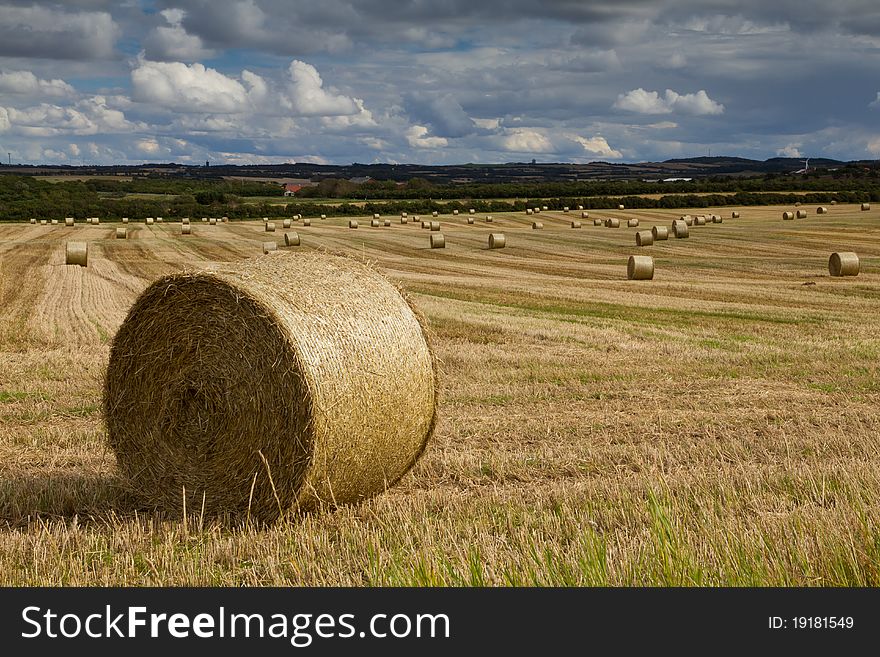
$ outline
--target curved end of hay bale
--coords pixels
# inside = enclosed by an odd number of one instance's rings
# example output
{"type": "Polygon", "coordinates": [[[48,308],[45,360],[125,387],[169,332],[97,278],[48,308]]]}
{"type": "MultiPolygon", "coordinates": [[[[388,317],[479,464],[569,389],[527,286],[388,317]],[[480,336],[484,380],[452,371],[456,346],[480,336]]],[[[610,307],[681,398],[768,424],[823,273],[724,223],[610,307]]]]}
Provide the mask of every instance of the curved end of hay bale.
{"type": "Polygon", "coordinates": [[[380,224],[379,220],[375,219],[372,219],[370,225],[372,227],[378,227],[381,225],[380,224]]]}
{"type": "Polygon", "coordinates": [[[641,231],[637,231],[635,235],[636,245],[640,247],[653,245],[654,241],[653,235],[652,231],[643,230],[641,231]]]}
{"type": "Polygon", "coordinates": [[[66,242],[66,256],[65,263],[68,265],[75,265],[83,267],[87,267],[88,263],[88,243],[84,242],[66,242]]]}
{"type": "Polygon", "coordinates": [[[861,206],[861,211],[869,211],[871,208],[870,204],[868,203],[862,203],[861,206]]]}
{"type": "Polygon", "coordinates": [[[430,243],[430,249],[445,248],[445,238],[443,234],[438,233],[430,235],[429,243],[430,243]]]}
{"type": "Polygon", "coordinates": [[[468,217],[467,220],[467,224],[472,225],[476,222],[475,221],[474,217],[468,217]]]}
{"type": "Polygon", "coordinates": [[[533,230],[542,229],[544,228],[543,223],[539,222],[533,222],[531,226],[533,230]]]}
{"type": "Polygon", "coordinates": [[[594,218],[593,223],[594,226],[599,226],[603,225],[604,222],[599,218],[594,218]]]}
{"type": "Polygon", "coordinates": [[[435,362],[422,319],[396,287],[371,268],[351,258],[312,253],[280,253],[270,258],[255,258],[212,271],[171,274],[153,283],[136,301],[114,339],[104,385],[104,406],[109,444],[131,489],[148,505],[179,513],[185,504],[206,514],[273,521],[286,512],[357,502],[388,489],[411,468],[424,451],[436,424],[437,388],[435,362]],[[228,345],[247,345],[248,357],[240,360],[228,345]]]}
{"type": "Polygon", "coordinates": [[[653,257],[649,256],[641,256],[631,255],[628,260],[627,269],[627,278],[630,280],[649,280],[653,278],[654,272],[654,264],[653,257]]]}
{"type": "Polygon", "coordinates": [[[181,234],[184,235],[190,235],[192,230],[190,224],[183,224],[181,227],[181,234]]]}
{"type": "Polygon", "coordinates": [[[291,228],[292,224],[292,220],[288,218],[282,220],[282,227],[286,229],[291,228]]]}
{"type": "Polygon", "coordinates": [[[504,234],[500,233],[491,233],[488,237],[488,245],[490,249],[505,248],[506,244],[506,239],[504,234]]]}
{"type": "Polygon", "coordinates": [[[405,216],[401,216],[400,219],[400,224],[407,224],[408,222],[408,218],[405,216]]]}
{"type": "Polygon", "coordinates": [[[689,238],[689,230],[687,225],[685,221],[681,220],[677,220],[673,222],[673,233],[676,239],[680,239],[689,238]]]}
{"type": "Polygon", "coordinates": [[[440,229],[440,222],[438,221],[431,221],[429,225],[429,229],[432,231],[439,231],[440,229]]]}
{"type": "Polygon", "coordinates": [[[816,212],[818,214],[824,214],[828,212],[827,208],[822,206],[818,206],[816,212]]]}
{"type": "Polygon", "coordinates": [[[638,227],[639,225],[639,219],[635,218],[632,218],[627,221],[627,226],[630,227],[638,227]]]}
{"type": "Polygon", "coordinates": [[[796,217],[799,218],[806,218],[808,213],[804,210],[798,210],[796,213],[796,217]]]}
{"type": "Polygon", "coordinates": [[[581,212],[581,217],[582,219],[586,219],[589,218],[589,212],[583,211],[585,212],[581,212]]]}
{"type": "Polygon", "coordinates": [[[667,227],[663,226],[654,226],[651,230],[654,241],[658,241],[667,240],[669,232],[667,227]]]}
{"type": "Polygon", "coordinates": [[[265,232],[275,232],[275,224],[272,222],[268,222],[264,224],[265,228],[265,232]]]}
{"type": "Polygon", "coordinates": [[[298,233],[294,232],[284,233],[284,240],[285,246],[300,246],[300,238],[298,233]]]}
{"type": "Polygon", "coordinates": [[[794,213],[789,211],[785,211],[782,216],[783,220],[794,220],[795,216],[794,213]]]}
{"type": "Polygon", "coordinates": [[[830,275],[835,277],[842,276],[858,276],[860,269],[860,262],[858,256],[855,252],[836,252],[831,254],[828,265],[830,275]]]}
{"type": "Polygon", "coordinates": [[[740,218],[740,212],[734,211],[731,214],[731,218],[736,219],[736,218],[740,218]]]}
{"type": "Polygon", "coordinates": [[[266,254],[277,251],[277,246],[276,242],[263,242],[262,247],[263,253],[266,254]]]}
{"type": "Polygon", "coordinates": [[[406,211],[402,211],[400,215],[402,218],[406,218],[408,217],[408,213],[406,211]]]}
{"type": "Polygon", "coordinates": [[[580,221],[571,221],[570,223],[570,227],[574,229],[580,229],[582,225],[580,221]]]}
{"type": "Polygon", "coordinates": [[[358,228],[358,222],[355,220],[349,220],[348,225],[349,229],[354,229],[358,228]]]}
{"type": "Polygon", "coordinates": [[[620,224],[620,222],[618,218],[608,218],[605,223],[606,227],[611,228],[618,228],[620,224]]]}
{"type": "Polygon", "coordinates": [[[122,227],[118,227],[117,229],[116,227],[115,235],[116,239],[127,239],[127,228],[122,227]]]}

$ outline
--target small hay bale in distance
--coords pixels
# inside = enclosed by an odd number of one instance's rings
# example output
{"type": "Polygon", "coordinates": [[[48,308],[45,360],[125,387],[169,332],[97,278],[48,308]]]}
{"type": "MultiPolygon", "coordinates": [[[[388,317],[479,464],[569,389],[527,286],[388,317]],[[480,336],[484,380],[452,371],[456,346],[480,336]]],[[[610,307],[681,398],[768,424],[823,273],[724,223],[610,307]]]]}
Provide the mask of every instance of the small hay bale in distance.
{"type": "Polygon", "coordinates": [[[404,216],[401,216],[400,219],[400,224],[407,224],[408,222],[408,217],[404,216]]]}
{"type": "Polygon", "coordinates": [[[673,234],[675,238],[680,239],[689,238],[689,230],[688,226],[685,221],[681,220],[677,220],[673,222],[672,227],[673,234]]]}
{"type": "Polygon", "coordinates": [[[653,226],[651,231],[654,241],[659,241],[668,240],[669,229],[665,226],[653,226]]]}
{"type": "MultiPolygon", "coordinates": [[[[156,222],[158,223],[162,223],[163,221],[163,217],[156,217],[156,222]]],[[[95,223],[99,223],[99,222],[98,218],[94,218],[96,219],[95,223]]]]}
{"type": "Polygon", "coordinates": [[[441,233],[433,234],[429,236],[430,249],[445,248],[445,236],[441,233]]]}
{"type": "Polygon", "coordinates": [[[593,221],[593,225],[596,226],[600,226],[604,224],[603,220],[600,218],[594,218],[593,221]]]}
{"type": "Polygon", "coordinates": [[[320,217],[320,219],[325,220],[327,218],[326,214],[321,214],[320,217]]]}
{"type": "Polygon", "coordinates": [[[618,206],[618,210],[621,211],[625,209],[625,206],[623,204],[619,204],[618,206]]]}
{"type": "Polygon", "coordinates": [[[795,216],[793,212],[789,211],[785,211],[782,216],[783,220],[794,220],[795,216]]]}
{"type": "Polygon", "coordinates": [[[93,224],[98,225],[100,224],[100,218],[98,217],[93,217],[93,224]]]}
{"type": "Polygon", "coordinates": [[[871,208],[870,204],[868,203],[862,203],[861,206],[861,211],[869,211],[871,208]]]}
{"type": "Polygon", "coordinates": [[[276,242],[263,242],[262,247],[263,253],[266,254],[273,252],[277,250],[277,246],[276,242]]]}
{"type": "Polygon", "coordinates": [[[533,210],[531,208],[527,208],[525,212],[526,212],[526,215],[531,215],[533,214],[533,210]]]}
{"type": "MultiPolygon", "coordinates": [[[[122,221],[123,224],[128,224],[130,220],[129,219],[128,217],[123,217],[121,221],[122,221]]],[[[187,223],[189,223],[189,219],[187,217],[186,222],[187,223]]]]}
{"type": "Polygon", "coordinates": [[[379,227],[380,225],[380,221],[377,219],[372,219],[370,224],[372,228],[373,227],[379,227]]]}
{"type": "Polygon", "coordinates": [[[262,220],[265,224],[266,223],[269,221],[269,218],[267,217],[263,217],[262,220]]]}
{"type": "Polygon", "coordinates": [[[75,221],[73,217],[66,217],[65,220],[65,225],[69,227],[70,226],[74,226],[75,221]]]}
{"type": "Polygon", "coordinates": [[[829,203],[832,205],[836,205],[837,204],[837,200],[833,200],[829,203]]]}
{"type": "Polygon", "coordinates": [[[275,222],[269,222],[264,224],[264,232],[275,232],[276,227],[274,223],[275,222]]]}
{"type": "Polygon", "coordinates": [[[223,216],[222,218],[222,222],[224,223],[228,223],[229,221],[229,220],[228,216],[223,216]]]}
{"type": "Polygon", "coordinates": [[[348,225],[349,229],[357,229],[358,227],[358,221],[356,220],[349,220],[348,225]]]}
{"type": "Polygon", "coordinates": [[[30,220],[30,224],[37,224],[37,222],[36,218],[31,218],[30,220]]]}
{"type": "Polygon", "coordinates": [[[643,256],[631,255],[628,260],[627,267],[627,278],[630,280],[651,280],[654,275],[654,264],[653,257],[649,256],[643,256]]]}
{"type": "Polygon", "coordinates": [[[732,211],[731,216],[732,219],[740,218],[740,212],[736,211],[732,211]]]}
{"type": "Polygon", "coordinates": [[[179,513],[185,508],[207,515],[271,522],[291,511],[305,511],[362,501],[393,486],[421,456],[436,425],[437,389],[434,359],[421,317],[392,283],[355,258],[282,251],[270,258],[254,258],[208,271],[171,274],[153,283],[137,300],[114,338],[105,380],[103,404],[109,444],[128,487],[146,507],[179,513]],[[241,358],[229,345],[247,345],[247,358],[241,358]]]}
{"type": "Polygon", "coordinates": [[[207,223],[208,222],[208,218],[206,217],[202,217],[201,220],[203,223],[207,223]]]}
{"type": "Polygon", "coordinates": [[[66,265],[75,265],[83,267],[87,267],[88,263],[88,242],[66,242],[66,256],[65,261],[66,265]]]}
{"type": "Polygon", "coordinates": [[[494,222],[493,221],[493,217],[491,215],[487,215],[485,218],[485,222],[490,223],[494,222]]]}
{"type": "Polygon", "coordinates": [[[847,276],[858,276],[860,269],[860,262],[857,254],[853,252],[836,252],[831,254],[828,265],[830,275],[834,277],[847,276]]]}
{"type": "Polygon", "coordinates": [[[506,244],[506,239],[504,233],[491,233],[488,237],[488,245],[489,249],[505,248],[506,244]]]}
{"type": "Polygon", "coordinates": [[[543,205],[541,209],[544,211],[548,211],[549,207],[547,205],[543,205]]]}
{"type": "Polygon", "coordinates": [[[381,217],[379,213],[374,213],[373,215],[373,219],[375,220],[379,220],[381,217]]]}
{"type": "Polygon", "coordinates": [[[181,219],[181,223],[185,225],[189,225],[191,223],[189,217],[184,217],[181,219]]]}
{"type": "Polygon", "coordinates": [[[145,221],[146,224],[149,225],[153,225],[154,223],[154,218],[150,217],[147,217],[145,221]]]}
{"type": "Polygon", "coordinates": [[[469,225],[473,225],[475,222],[475,218],[473,217],[469,217],[467,218],[467,222],[469,225]]]}
{"type": "Polygon", "coordinates": [[[51,219],[51,225],[57,225],[59,223],[58,219],[51,219]]]}
{"type": "Polygon", "coordinates": [[[432,217],[438,217],[438,211],[432,211],[432,217]]]}
{"type": "Polygon", "coordinates": [[[115,231],[115,239],[127,239],[127,228],[123,227],[117,227],[115,231]]]}
{"type": "Polygon", "coordinates": [[[581,212],[581,218],[584,219],[590,218],[589,217],[589,212],[585,211],[581,212]]]}
{"type": "Polygon", "coordinates": [[[532,229],[535,230],[543,229],[543,223],[539,222],[532,222],[532,229]]]}
{"type": "Polygon", "coordinates": [[[653,245],[654,239],[652,231],[646,230],[636,231],[635,237],[636,245],[640,247],[653,245]]]}
{"type": "Polygon", "coordinates": [[[693,223],[694,226],[702,226],[706,225],[706,217],[701,215],[694,218],[693,223]]]}
{"type": "Polygon", "coordinates": [[[473,208],[470,208],[469,210],[469,214],[473,215],[477,211],[473,208]]]}
{"type": "Polygon", "coordinates": [[[408,213],[405,211],[401,211],[400,215],[402,219],[403,218],[407,218],[408,217],[408,213]]]}
{"type": "Polygon", "coordinates": [[[566,213],[570,212],[569,211],[569,206],[564,206],[563,208],[563,212],[566,213]]]}
{"type": "Polygon", "coordinates": [[[580,221],[571,221],[569,226],[573,229],[578,229],[582,227],[582,225],[580,221]]]}
{"type": "Polygon", "coordinates": [[[618,228],[620,224],[620,222],[618,218],[608,218],[607,220],[606,218],[605,226],[608,228],[618,228]]]}
{"type": "Polygon", "coordinates": [[[795,202],[795,207],[799,207],[801,206],[801,202],[795,202]]]}
{"type": "Polygon", "coordinates": [[[303,218],[305,219],[302,219],[302,225],[305,227],[310,227],[311,223],[311,219],[307,218],[303,218]]]}
{"type": "Polygon", "coordinates": [[[284,218],[282,221],[282,227],[286,229],[287,229],[291,228],[292,224],[292,219],[288,218],[284,218]]]}
{"type": "Polygon", "coordinates": [[[48,225],[48,223],[46,219],[41,219],[39,223],[41,224],[39,225],[48,225]]]}
{"type": "Polygon", "coordinates": [[[713,215],[713,223],[723,223],[723,219],[721,216],[717,215],[713,215]]]}
{"type": "Polygon", "coordinates": [[[421,222],[421,228],[424,229],[430,229],[431,222],[426,220],[425,220],[421,222]]]}
{"type": "MultiPolygon", "coordinates": [[[[215,217],[211,217],[209,220],[209,225],[216,226],[217,224],[217,220],[215,217]]],[[[268,223],[264,225],[268,227],[268,223]]]]}
{"type": "Polygon", "coordinates": [[[829,211],[828,210],[827,208],[823,206],[818,206],[816,212],[818,214],[825,214],[829,211]]]}
{"type": "Polygon", "coordinates": [[[294,246],[300,246],[300,238],[297,232],[288,232],[284,234],[284,240],[285,246],[289,247],[294,246]]]}
{"type": "Polygon", "coordinates": [[[440,222],[438,221],[431,221],[429,225],[429,229],[432,231],[439,231],[440,229],[440,222]]]}
{"type": "Polygon", "coordinates": [[[192,230],[191,224],[182,224],[181,229],[181,235],[190,235],[192,230]]]}
{"type": "Polygon", "coordinates": [[[627,226],[630,227],[638,227],[639,225],[639,219],[637,218],[629,218],[627,222],[627,226]]]}
{"type": "Polygon", "coordinates": [[[459,214],[459,210],[455,209],[454,209],[452,213],[453,215],[457,216],[459,214]]]}
{"type": "Polygon", "coordinates": [[[577,208],[579,211],[584,210],[584,206],[582,205],[577,205],[577,208]]]}
{"type": "Polygon", "coordinates": [[[796,217],[800,219],[807,218],[808,214],[806,210],[798,210],[796,213],[796,217]]]}
{"type": "Polygon", "coordinates": [[[384,221],[384,225],[385,227],[389,227],[392,225],[390,219],[385,219],[384,221]]]}

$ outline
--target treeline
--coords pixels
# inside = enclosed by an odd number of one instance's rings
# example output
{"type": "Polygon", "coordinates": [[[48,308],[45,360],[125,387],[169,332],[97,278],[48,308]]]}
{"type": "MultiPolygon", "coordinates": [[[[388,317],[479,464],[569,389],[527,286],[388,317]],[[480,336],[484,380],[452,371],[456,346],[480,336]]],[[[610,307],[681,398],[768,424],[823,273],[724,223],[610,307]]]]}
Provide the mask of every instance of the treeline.
{"type": "Polygon", "coordinates": [[[157,177],[136,177],[129,180],[117,180],[102,178],[95,178],[84,181],[85,186],[96,192],[121,196],[128,193],[138,193],[184,195],[214,199],[229,196],[251,197],[258,196],[283,196],[283,188],[280,184],[260,181],[253,181],[244,179],[230,180],[220,178],[208,179],[157,177]]]}

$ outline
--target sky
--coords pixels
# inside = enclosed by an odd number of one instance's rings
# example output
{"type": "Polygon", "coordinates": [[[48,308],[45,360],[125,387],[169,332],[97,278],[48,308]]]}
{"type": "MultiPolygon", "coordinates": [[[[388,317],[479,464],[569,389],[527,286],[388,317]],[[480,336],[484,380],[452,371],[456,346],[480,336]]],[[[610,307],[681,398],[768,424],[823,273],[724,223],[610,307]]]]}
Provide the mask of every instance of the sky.
{"type": "Polygon", "coordinates": [[[694,156],[880,158],[880,2],[876,0],[599,0],[320,0],[308,2],[281,0],[77,0],[61,3],[0,1],[0,154],[18,164],[128,164],[156,162],[251,164],[297,162],[338,164],[383,162],[436,164],[522,162],[632,162],[694,156]]]}

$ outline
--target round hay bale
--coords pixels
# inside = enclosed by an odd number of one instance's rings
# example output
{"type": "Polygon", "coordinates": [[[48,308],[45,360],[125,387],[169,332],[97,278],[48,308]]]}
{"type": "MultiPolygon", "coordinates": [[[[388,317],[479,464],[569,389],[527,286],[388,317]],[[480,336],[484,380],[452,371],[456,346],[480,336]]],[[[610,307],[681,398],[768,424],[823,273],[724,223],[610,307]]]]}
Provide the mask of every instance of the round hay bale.
{"type": "Polygon", "coordinates": [[[84,242],[66,242],[66,256],[65,263],[68,265],[77,265],[83,267],[87,267],[88,261],[88,243],[84,242]]]}
{"type": "Polygon", "coordinates": [[[675,238],[681,239],[689,237],[689,229],[685,221],[681,220],[677,220],[673,222],[672,228],[675,238]]]}
{"type": "Polygon", "coordinates": [[[203,223],[207,223],[208,222],[208,218],[206,217],[202,217],[201,220],[203,223]]]}
{"type": "Polygon", "coordinates": [[[801,206],[801,202],[795,202],[794,205],[795,207],[799,207],[801,206]]]}
{"type": "Polygon", "coordinates": [[[639,219],[635,218],[630,218],[627,222],[627,226],[630,227],[638,227],[639,225],[639,219]]]}
{"type": "Polygon", "coordinates": [[[45,219],[41,219],[40,221],[40,225],[48,225],[48,221],[45,219]]]}
{"type": "Polygon", "coordinates": [[[713,218],[713,223],[723,223],[723,219],[721,216],[715,215],[713,218]]]}
{"type": "Polygon", "coordinates": [[[593,223],[594,226],[600,226],[604,224],[603,220],[599,218],[594,218],[593,223]]]}
{"type": "Polygon", "coordinates": [[[532,215],[533,214],[533,210],[531,208],[527,208],[526,210],[526,214],[528,215],[532,215]]]}
{"type": "Polygon", "coordinates": [[[687,215],[683,220],[687,226],[689,226],[693,225],[694,220],[691,216],[687,215]]]}
{"type": "Polygon", "coordinates": [[[618,218],[608,218],[607,220],[606,218],[605,226],[609,228],[618,228],[620,224],[620,223],[618,218]]]}
{"type": "Polygon", "coordinates": [[[431,221],[429,225],[430,230],[433,231],[439,231],[440,229],[440,222],[438,221],[431,221]]]}
{"type": "MultiPolygon", "coordinates": [[[[157,216],[156,218],[156,222],[158,223],[162,223],[163,222],[163,218],[161,216],[157,216]]],[[[96,216],[95,221],[96,219],[95,223],[99,223],[99,220],[96,216]]]]}
{"type": "Polygon", "coordinates": [[[303,227],[310,227],[311,223],[311,219],[307,218],[303,218],[305,219],[302,219],[302,223],[303,227]]]}
{"type": "Polygon", "coordinates": [[[475,222],[475,218],[473,217],[469,217],[467,218],[467,222],[469,225],[473,225],[475,222]]]}
{"type": "Polygon", "coordinates": [[[391,282],[357,259],[323,254],[280,252],[272,258],[255,258],[209,271],[172,274],[156,281],[137,299],[113,341],[105,381],[103,402],[109,445],[129,486],[142,504],[179,513],[185,507],[210,517],[222,516],[271,522],[289,512],[358,502],[390,488],[419,460],[436,424],[437,388],[434,359],[420,316],[391,282]],[[229,347],[238,344],[248,352],[245,359],[229,347]]]}
{"type": "Polygon", "coordinates": [[[658,241],[667,240],[669,232],[668,228],[664,226],[652,226],[652,234],[654,241],[658,241]]]}
{"type": "Polygon", "coordinates": [[[490,223],[494,222],[493,221],[493,217],[491,216],[486,216],[485,218],[485,222],[490,223]]]}
{"type": "Polygon", "coordinates": [[[438,217],[438,211],[432,211],[432,217],[438,217]]]}
{"type": "Polygon", "coordinates": [[[222,218],[222,222],[227,223],[229,222],[229,220],[228,216],[223,216],[222,218]]]}
{"type": "Polygon", "coordinates": [[[694,226],[704,226],[706,223],[706,217],[704,216],[698,216],[694,218],[693,223],[694,226]]]}
{"type": "Polygon", "coordinates": [[[190,224],[183,224],[181,227],[181,235],[190,235],[192,230],[192,228],[190,224]]]}
{"type": "Polygon", "coordinates": [[[584,210],[584,206],[582,205],[577,205],[577,208],[579,211],[584,210]]]}
{"type": "MultiPolygon", "coordinates": [[[[188,225],[191,223],[189,217],[183,217],[181,221],[182,224],[188,225]]],[[[124,218],[122,222],[127,223],[127,222],[124,218]]]]}
{"type": "Polygon", "coordinates": [[[36,218],[30,218],[30,224],[37,224],[37,222],[36,218]]]}
{"type": "Polygon", "coordinates": [[[301,242],[298,233],[294,232],[289,232],[284,234],[284,240],[285,246],[300,246],[301,242]]]}
{"type": "Polygon", "coordinates": [[[421,222],[421,228],[424,229],[430,229],[431,222],[426,220],[421,222]]]}
{"type": "Polygon", "coordinates": [[[378,227],[381,225],[380,224],[379,220],[375,219],[372,219],[371,222],[371,227],[378,227]]]}
{"type": "Polygon", "coordinates": [[[548,211],[549,207],[547,205],[543,205],[541,209],[544,211],[548,211]]]}
{"type": "Polygon", "coordinates": [[[652,231],[646,230],[636,231],[635,237],[636,245],[640,247],[653,245],[654,239],[652,231]]]}
{"type": "Polygon", "coordinates": [[[862,203],[861,206],[861,211],[869,211],[871,208],[870,204],[868,203],[862,203]]]}
{"type": "Polygon", "coordinates": [[[490,249],[505,248],[506,244],[506,239],[504,234],[500,233],[491,233],[488,237],[488,245],[490,249]]]}
{"type": "Polygon", "coordinates": [[[429,236],[430,248],[432,249],[441,248],[445,248],[445,238],[443,234],[439,233],[437,234],[433,234],[429,236]]]}
{"type": "Polygon", "coordinates": [[[65,220],[65,225],[69,227],[70,226],[74,226],[75,221],[73,217],[66,217],[65,220]]]}
{"type": "Polygon", "coordinates": [[[858,276],[860,269],[860,262],[857,254],[853,252],[836,252],[831,254],[828,265],[830,275],[835,277],[844,276],[858,276]]]}
{"type": "Polygon", "coordinates": [[[400,224],[407,224],[408,222],[408,218],[405,216],[401,216],[400,219],[400,224]]]}
{"type": "Polygon", "coordinates": [[[276,242],[263,242],[262,247],[264,255],[265,254],[276,251],[277,250],[277,246],[276,242]]]}
{"type": "Polygon", "coordinates": [[[795,216],[794,213],[789,211],[785,211],[782,216],[783,220],[794,220],[795,216]]]}
{"type": "MultiPolygon", "coordinates": [[[[214,216],[209,219],[209,225],[216,226],[217,224],[217,220],[214,216]]],[[[268,223],[264,225],[268,227],[269,224],[268,223]]],[[[274,229],[274,224],[273,226],[273,231],[274,229]]],[[[265,229],[268,230],[268,228],[265,229]]]]}
{"type": "Polygon", "coordinates": [[[806,218],[808,214],[806,210],[798,210],[796,213],[796,217],[800,219],[806,218]]]}
{"type": "Polygon", "coordinates": [[[321,214],[320,217],[321,220],[326,220],[327,216],[326,214],[321,214]]]}
{"type": "Polygon", "coordinates": [[[358,221],[356,220],[349,220],[348,225],[349,229],[357,229],[358,227],[358,221]]]}
{"type": "Polygon", "coordinates": [[[827,207],[819,206],[816,211],[817,214],[826,214],[828,211],[827,207]]]}
{"type": "Polygon", "coordinates": [[[147,217],[145,221],[146,224],[149,225],[153,225],[154,223],[154,219],[151,217],[147,217]]]}
{"type": "Polygon", "coordinates": [[[378,220],[381,218],[379,213],[375,213],[373,214],[373,218],[374,220],[378,220]]]}
{"type": "Polygon", "coordinates": [[[402,211],[400,216],[402,217],[400,218],[406,218],[408,217],[408,213],[406,211],[402,211]]]}
{"type": "Polygon", "coordinates": [[[459,213],[460,212],[456,209],[454,209],[452,213],[453,215],[457,216],[459,213]]]}
{"type": "Polygon", "coordinates": [[[118,239],[127,239],[127,228],[123,227],[118,227],[115,231],[115,238],[118,239]]]}
{"type": "Polygon", "coordinates": [[[51,219],[51,225],[57,225],[59,223],[57,219],[51,219]]]}
{"type": "Polygon", "coordinates": [[[412,218],[412,220],[414,224],[418,224],[420,221],[420,219],[418,215],[414,215],[412,218]]]}
{"type": "Polygon", "coordinates": [[[581,218],[584,219],[590,218],[589,217],[589,212],[585,211],[581,212],[581,218]]]}
{"type": "Polygon", "coordinates": [[[581,228],[582,225],[580,221],[571,221],[569,226],[573,229],[577,229],[581,228]]]}
{"type": "Polygon", "coordinates": [[[619,204],[621,205],[618,205],[618,210],[621,211],[625,209],[625,206],[623,204],[619,204]]]}
{"type": "Polygon", "coordinates": [[[570,212],[569,211],[569,206],[564,206],[563,208],[563,212],[566,213],[570,212]]]}
{"type": "Polygon", "coordinates": [[[533,230],[542,229],[544,228],[543,223],[539,222],[533,222],[531,226],[533,230]]]}
{"type": "Polygon", "coordinates": [[[476,212],[474,208],[470,208],[472,209],[469,209],[469,214],[473,215],[476,212]]]}
{"type": "Polygon", "coordinates": [[[837,204],[837,200],[833,200],[829,203],[832,205],[836,205],[837,204]]]}
{"type": "Polygon", "coordinates": [[[275,226],[274,222],[269,222],[264,224],[264,232],[275,232],[276,227],[275,226]]]}
{"type": "Polygon", "coordinates": [[[740,218],[740,212],[736,211],[733,211],[731,214],[731,218],[736,219],[736,218],[740,218]]]}
{"type": "Polygon", "coordinates": [[[289,218],[284,218],[282,222],[282,228],[287,229],[291,228],[292,224],[292,220],[289,218]]]}
{"type": "Polygon", "coordinates": [[[385,219],[384,221],[384,225],[385,227],[389,227],[392,225],[390,219],[385,219]]]}
{"type": "Polygon", "coordinates": [[[654,264],[653,257],[649,256],[641,256],[631,255],[628,260],[627,269],[627,278],[630,280],[652,280],[654,273],[654,264]]]}

